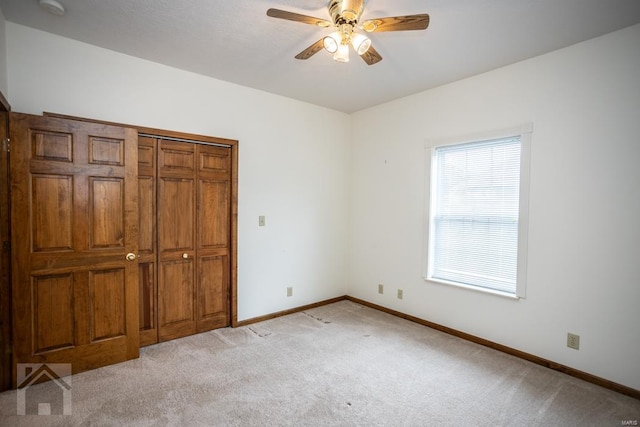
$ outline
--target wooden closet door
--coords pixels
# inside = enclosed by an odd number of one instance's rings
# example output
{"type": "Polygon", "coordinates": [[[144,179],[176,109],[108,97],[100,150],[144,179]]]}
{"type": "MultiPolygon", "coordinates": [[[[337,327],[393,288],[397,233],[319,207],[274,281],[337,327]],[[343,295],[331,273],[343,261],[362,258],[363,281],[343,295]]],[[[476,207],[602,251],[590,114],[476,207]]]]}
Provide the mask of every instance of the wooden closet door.
{"type": "Polygon", "coordinates": [[[230,325],[229,307],[230,285],[231,152],[229,148],[159,140],[158,151],[158,307],[159,340],[163,341],[230,325]]]}
{"type": "Polygon", "coordinates": [[[196,333],[196,312],[195,303],[196,297],[195,242],[196,228],[195,224],[196,214],[196,156],[194,144],[160,140],[158,146],[158,301],[159,342],[196,333]]]}
{"type": "Polygon", "coordinates": [[[231,162],[231,152],[229,148],[199,145],[196,150],[198,160],[197,203],[197,303],[197,332],[229,326],[230,298],[230,268],[231,162]]]}
{"type": "MultiPolygon", "coordinates": [[[[138,265],[136,257],[138,244],[137,132],[131,129],[47,117],[11,114],[11,170],[13,302],[14,314],[14,367],[16,363],[71,363],[74,373],[139,357],[138,299],[138,265]]],[[[14,368],[13,377],[15,387],[16,372],[14,368]]]]}
{"type": "Polygon", "coordinates": [[[157,139],[149,137],[138,136],[138,183],[139,205],[139,305],[140,346],[150,345],[158,342],[157,313],[157,238],[156,215],[157,201],[156,197],[157,153],[157,139]]]}

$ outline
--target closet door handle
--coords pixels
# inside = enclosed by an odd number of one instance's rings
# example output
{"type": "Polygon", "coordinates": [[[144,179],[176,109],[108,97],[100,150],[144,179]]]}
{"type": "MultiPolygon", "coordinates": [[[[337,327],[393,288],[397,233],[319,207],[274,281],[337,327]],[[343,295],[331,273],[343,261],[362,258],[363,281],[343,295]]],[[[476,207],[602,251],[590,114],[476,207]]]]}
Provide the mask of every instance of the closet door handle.
{"type": "Polygon", "coordinates": [[[126,260],[129,261],[134,261],[136,259],[136,255],[133,253],[128,253],[126,256],[126,260]]]}
{"type": "Polygon", "coordinates": [[[182,256],[183,259],[188,259],[188,257],[189,257],[187,253],[183,253],[182,256]]]}

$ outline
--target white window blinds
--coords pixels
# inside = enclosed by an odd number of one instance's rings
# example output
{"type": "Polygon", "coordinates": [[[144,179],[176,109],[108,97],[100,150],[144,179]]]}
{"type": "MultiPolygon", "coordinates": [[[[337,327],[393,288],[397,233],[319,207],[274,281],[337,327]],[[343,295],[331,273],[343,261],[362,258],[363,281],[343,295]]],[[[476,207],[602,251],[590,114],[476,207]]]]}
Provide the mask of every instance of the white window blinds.
{"type": "Polygon", "coordinates": [[[432,175],[432,240],[431,245],[432,255],[431,278],[515,294],[518,262],[518,234],[521,142],[520,136],[476,142],[435,147],[433,163],[436,172],[432,175]]]}

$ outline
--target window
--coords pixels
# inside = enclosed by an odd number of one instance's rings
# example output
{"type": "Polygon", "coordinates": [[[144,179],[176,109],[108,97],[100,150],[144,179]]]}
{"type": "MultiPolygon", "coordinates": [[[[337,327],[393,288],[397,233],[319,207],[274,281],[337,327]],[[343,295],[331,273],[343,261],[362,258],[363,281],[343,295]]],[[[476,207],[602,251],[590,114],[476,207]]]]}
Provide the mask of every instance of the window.
{"type": "Polygon", "coordinates": [[[527,216],[530,125],[522,129],[501,132],[490,136],[435,144],[429,147],[428,167],[430,179],[428,215],[429,221],[427,244],[427,280],[446,283],[513,297],[525,297],[527,216]]]}

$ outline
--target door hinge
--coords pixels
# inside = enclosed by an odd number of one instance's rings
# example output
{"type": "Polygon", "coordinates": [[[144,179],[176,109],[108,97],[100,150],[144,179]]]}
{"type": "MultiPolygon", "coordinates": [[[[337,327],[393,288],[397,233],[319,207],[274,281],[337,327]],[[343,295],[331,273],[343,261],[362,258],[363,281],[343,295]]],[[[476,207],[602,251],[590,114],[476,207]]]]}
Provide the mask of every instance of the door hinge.
{"type": "Polygon", "coordinates": [[[3,241],[2,247],[2,251],[5,253],[9,253],[10,251],[10,242],[8,241],[3,241]]]}
{"type": "Polygon", "coordinates": [[[2,141],[2,150],[6,152],[10,152],[10,139],[8,138],[4,138],[2,141]]]}

